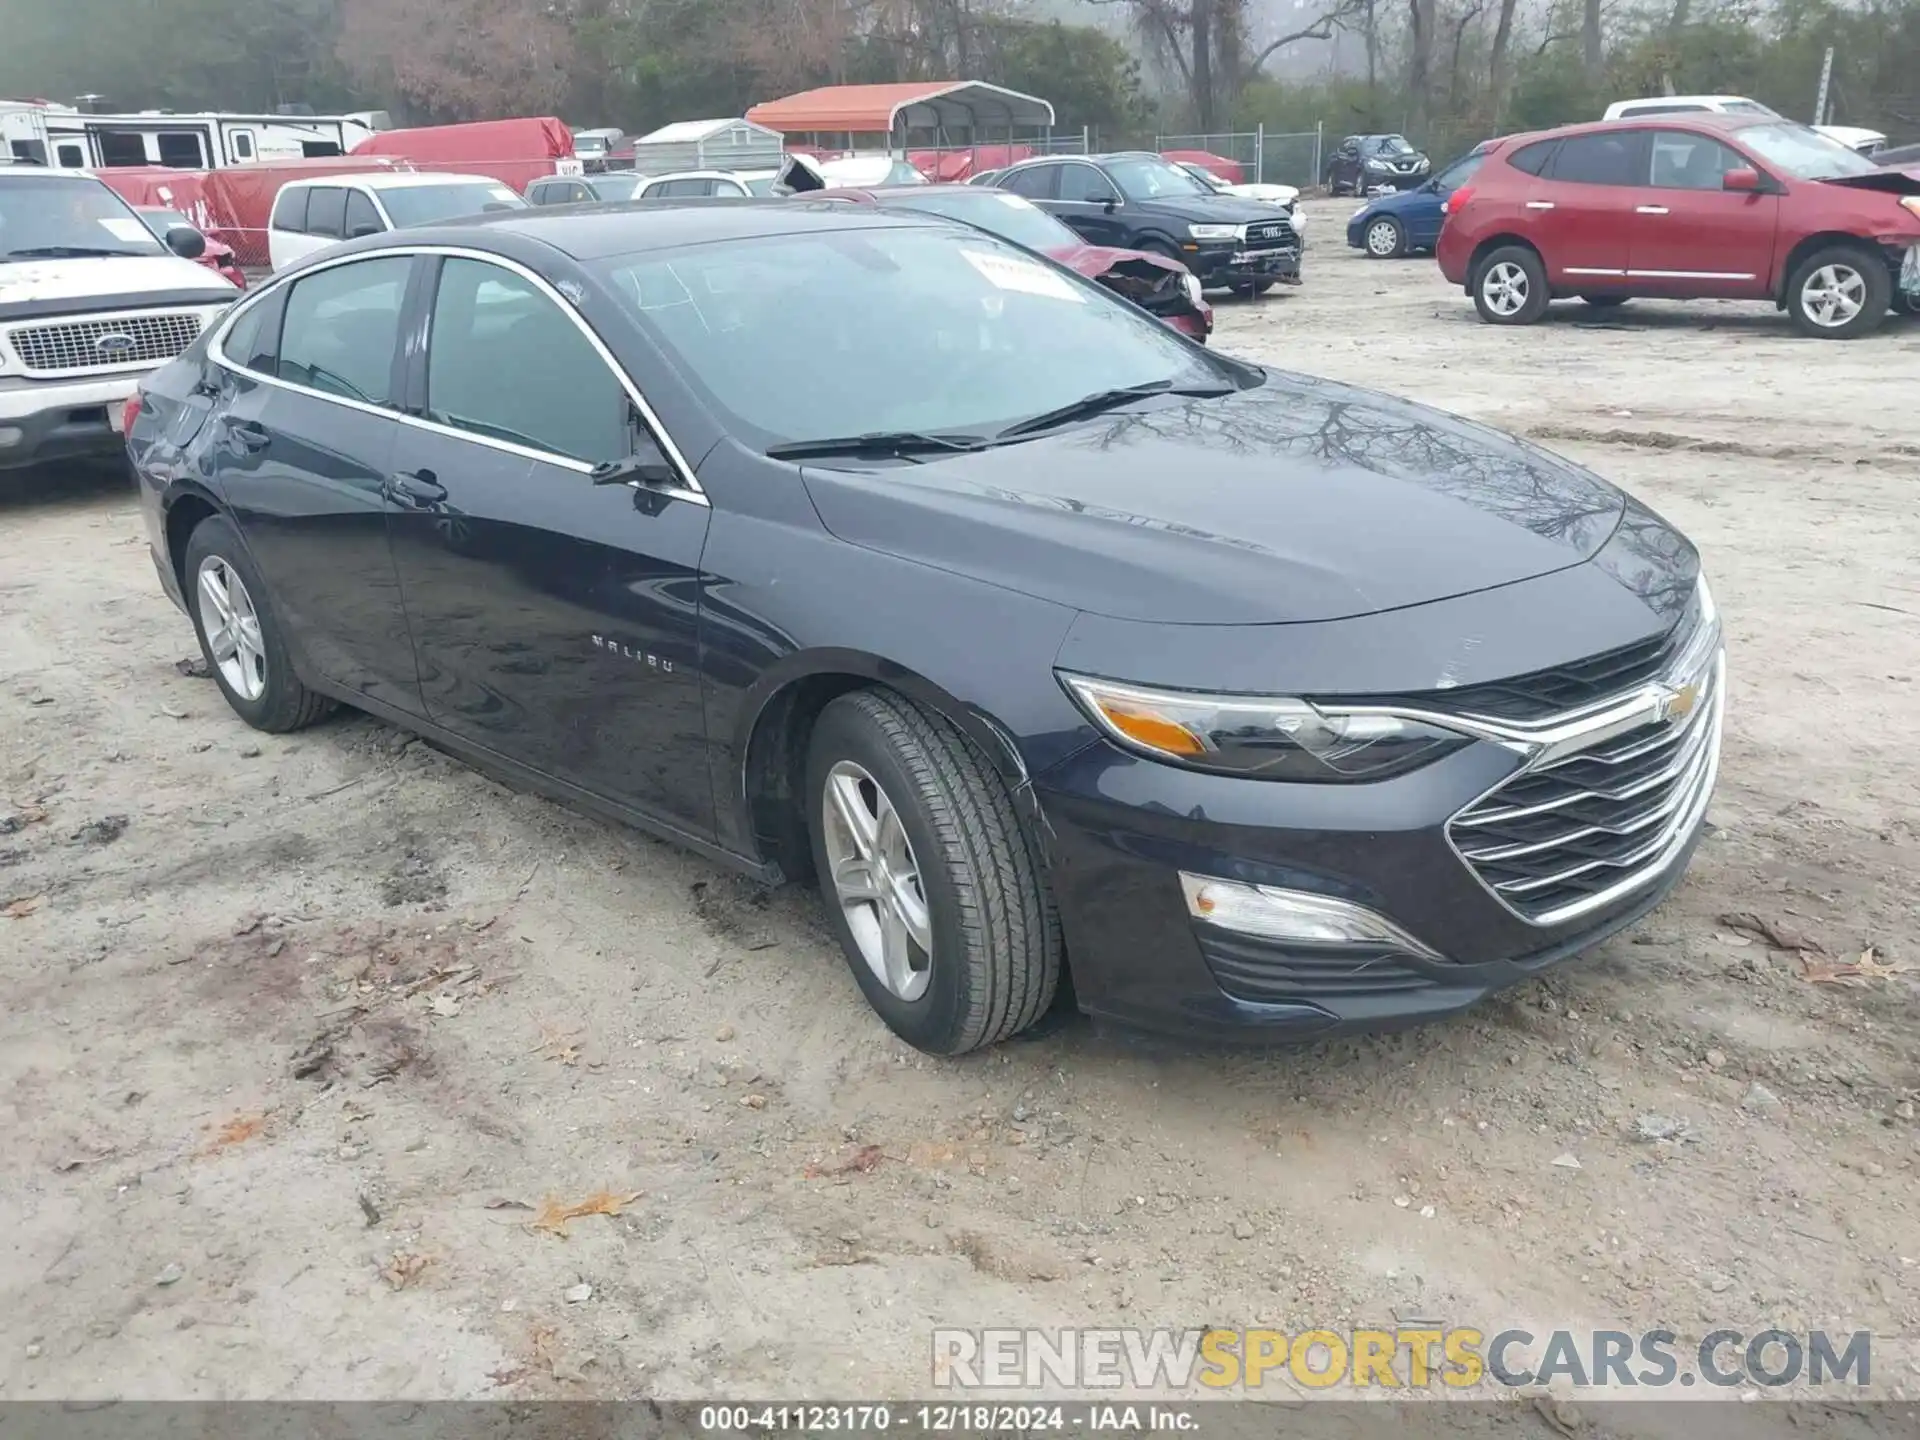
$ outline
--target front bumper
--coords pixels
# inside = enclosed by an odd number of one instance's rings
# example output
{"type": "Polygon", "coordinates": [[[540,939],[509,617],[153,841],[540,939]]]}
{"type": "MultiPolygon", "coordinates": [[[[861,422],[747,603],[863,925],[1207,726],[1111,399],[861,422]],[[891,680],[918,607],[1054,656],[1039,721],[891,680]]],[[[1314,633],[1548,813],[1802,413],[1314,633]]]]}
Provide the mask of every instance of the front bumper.
{"type": "Polygon", "coordinates": [[[124,450],[124,439],[115,427],[116,415],[147,372],[137,371],[106,378],[75,381],[43,381],[14,377],[0,378],[0,471],[66,459],[117,455],[124,450]]]}
{"type": "MultiPolygon", "coordinates": [[[[1703,725],[1702,762],[1676,766],[1671,814],[1643,832],[1648,854],[1573,915],[1539,924],[1496,893],[1455,847],[1456,820],[1520,777],[1541,775],[1498,744],[1475,744],[1409,775],[1369,785],[1291,785],[1201,774],[1135,757],[1102,740],[1034,779],[1049,838],[1052,872],[1078,999],[1087,1011],[1132,1026],[1196,1038],[1281,1041],[1393,1028],[1443,1017],[1590,949],[1659,904],[1683,877],[1702,830],[1717,770],[1723,686],[1717,660],[1707,700],[1695,719],[1648,722],[1674,726],[1679,747],[1703,725]],[[1282,940],[1194,919],[1181,874],[1335,900],[1384,921],[1406,943],[1282,940]]],[[[1621,746],[1637,729],[1595,742],[1621,746]]]]}
{"type": "Polygon", "coordinates": [[[1302,251],[1299,244],[1268,249],[1248,250],[1235,242],[1202,243],[1183,253],[1182,259],[1204,285],[1210,288],[1258,283],[1299,283],[1302,251]]]}

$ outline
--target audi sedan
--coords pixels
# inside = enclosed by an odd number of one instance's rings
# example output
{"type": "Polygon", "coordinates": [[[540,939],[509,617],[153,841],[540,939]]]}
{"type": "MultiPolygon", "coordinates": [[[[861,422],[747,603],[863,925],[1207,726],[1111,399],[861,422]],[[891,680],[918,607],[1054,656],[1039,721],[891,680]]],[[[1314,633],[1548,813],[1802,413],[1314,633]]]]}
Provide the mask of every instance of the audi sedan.
{"type": "Polygon", "coordinates": [[[663,836],[767,882],[812,878],[859,987],[888,1026],[924,1051],[955,1054],[1014,1035],[1048,1010],[1064,973],[1087,1011],[1194,1034],[1298,1038],[1442,1015],[1589,948],[1654,905],[1681,880],[1715,781],[1723,709],[1720,627],[1694,548],[1654,513],[1587,472],[1515,440],[1406,402],[1213,354],[1089,282],[977,229],[872,207],[750,202],[659,209],[528,211],[357,240],[273,278],[144,385],[127,426],[160,585],[189,615],[224,696],[244,724],[289,732],[345,704],[411,730],[491,771],[663,836]]]}

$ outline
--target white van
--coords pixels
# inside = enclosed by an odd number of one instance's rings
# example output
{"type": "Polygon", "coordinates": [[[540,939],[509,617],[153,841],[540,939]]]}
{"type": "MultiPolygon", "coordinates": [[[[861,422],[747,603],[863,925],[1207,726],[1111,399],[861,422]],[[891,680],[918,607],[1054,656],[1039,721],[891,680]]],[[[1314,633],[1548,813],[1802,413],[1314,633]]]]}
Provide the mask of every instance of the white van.
{"type": "Polygon", "coordinates": [[[527,208],[525,200],[502,182],[484,176],[428,172],[375,172],[364,174],[331,175],[289,182],[278,191],[269,223],[269,251],[272,266],[276,271],[343,240],[493,211],[527,208]]]}

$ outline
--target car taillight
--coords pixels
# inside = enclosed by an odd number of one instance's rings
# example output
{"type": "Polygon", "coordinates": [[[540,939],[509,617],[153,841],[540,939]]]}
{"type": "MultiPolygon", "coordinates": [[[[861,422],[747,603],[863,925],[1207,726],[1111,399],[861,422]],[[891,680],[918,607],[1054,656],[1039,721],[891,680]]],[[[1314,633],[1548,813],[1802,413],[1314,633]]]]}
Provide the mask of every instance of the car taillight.
{"type": "Polygon", "coordinates": [[[122,435],[130,434],[141,412],[143,396],[137,391],[124,402],[120,430],[122,435]]]}
{"type": "Polygon", "coordinates": [[[1468,186],[1462,186],[1454,191],[1448,198],[1443,207],[1443,213],[1449,217],[1457,213],[1468,203],[1473,193],[1472,188],[1468,186]]]}

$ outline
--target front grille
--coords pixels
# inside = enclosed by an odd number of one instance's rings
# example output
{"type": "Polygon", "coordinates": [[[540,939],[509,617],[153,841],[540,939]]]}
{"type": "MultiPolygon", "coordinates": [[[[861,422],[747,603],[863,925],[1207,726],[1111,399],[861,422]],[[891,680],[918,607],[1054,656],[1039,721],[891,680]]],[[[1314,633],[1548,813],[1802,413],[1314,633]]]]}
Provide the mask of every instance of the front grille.
{"type": "Polygon", "coordinates": [[[1535,923],[1552,924],[1632,890],[1661,871],[1701,818],[1717,767],[1722,711],[1721,676],[1717,660],[1706,672],[1698,702],[1685,717],[1642,725],[1518,774],[1450,820],[1448,838],[1478,877],[1510,908],[1535,923]]]}
{"type": "Polygon", "coordinates": [[[203,320],[197,311],[177,311],[146,314],[107,316],[13,328],[8,338],[14,353],[29,372],[42,375],[67,374],[116,370],[175,358],[198,337],[203,320]]]}
{"type": "Polygon", "coordinates": [[[1392,950],[1365,951],[1347,945],[1336,949],[1289,945],[1283,949],[1274,944],[1203,928],[1198,935],[1201,952],[1223,993],[1258,1004],[1404,993],[1428,988],[1433,982],[1421,972],[1406,967],[1392,950]]]}
{"type": "Polygon", "coordinates": [[[1685,642],[1691,638],[1699,622],[1698,611],[1691,609],[1668,633],[1588,658],[1510,678],[1419,695],[1364,697],[1367,704],[1438,707],[1457,714],[1520,722],[1538,721],[1573,711],[1627,692],[1662,673],[1685,642]]]}
{"type": "Polygon", "coordinates": [[[1251,248],[1268,248],[1289,246],[1295,243],[1295,233],[1290,221],[1280,220],[1250,224],[1247,229],[1247,245],[1251,248]]]}

